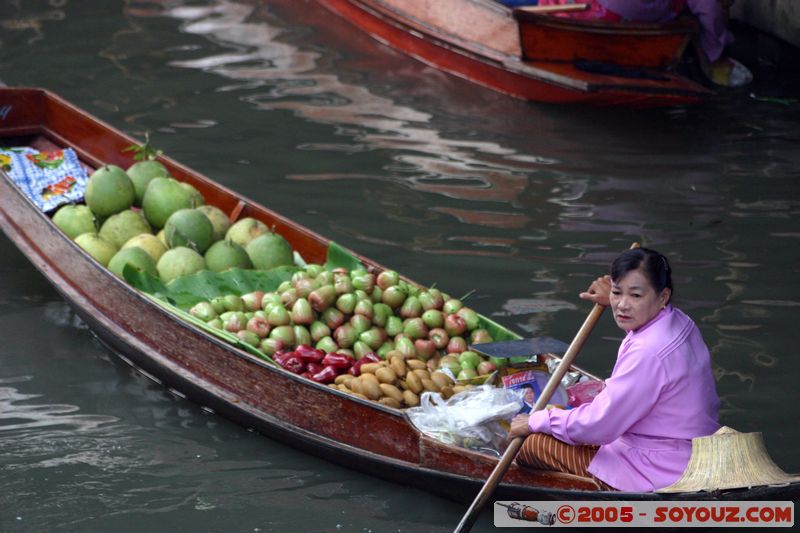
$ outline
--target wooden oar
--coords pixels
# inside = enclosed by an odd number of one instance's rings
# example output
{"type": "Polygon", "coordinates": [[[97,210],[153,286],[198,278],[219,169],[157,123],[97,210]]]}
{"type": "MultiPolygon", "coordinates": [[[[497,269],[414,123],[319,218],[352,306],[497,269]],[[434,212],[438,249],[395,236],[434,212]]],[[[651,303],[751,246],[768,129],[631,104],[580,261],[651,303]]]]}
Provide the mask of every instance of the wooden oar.
{"type": "MultiPolygon", "coordinates": [[[[603,305],[595,304],[571,343],[560,363],[550,378],[534,406],[532,412],[543,409],[547,404],[587,339],[605,309],[603,305]]],[[[511,441],[489,477],[456,528],[454,533],[468,532],[474,523],[483,507],[493,493],[516,456],[524,441],[524,437],[517,437],[511,441]]],[[[639,243],[634,243],[631,248],[639,248],[639,243]]]]}
{"type": "Polygon", "coordinates": [[[549,5],[537,6],[523,6],[516,8],[516,9],[530,13],[541,14],[545,14],[558,12],[562,12],[585,11],[590,5],[586,3],[579,3],[577,4],[549,5]]]}

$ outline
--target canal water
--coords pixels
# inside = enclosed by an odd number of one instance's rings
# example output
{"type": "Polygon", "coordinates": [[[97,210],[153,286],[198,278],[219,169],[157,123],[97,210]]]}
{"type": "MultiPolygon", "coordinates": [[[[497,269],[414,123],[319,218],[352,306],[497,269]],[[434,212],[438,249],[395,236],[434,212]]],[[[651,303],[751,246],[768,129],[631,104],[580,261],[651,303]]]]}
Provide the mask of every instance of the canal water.
{"type": "MultiPolygon", "coordinates": [[[[758,75],[750,89],[723,94],[704,105],[658,110],[596,109],[523,103],[428,68],[369,39],[308,0],[261,2],[215,1],[36,0],[23,2],[0,1],[0,80],[10,86],[44,86],[140,140],[149,131],[154,143],[175,159],[346,246],[427,285],[434,283],[456,296],[471,293],[468,304],[523,335],[571,339],[590,308],[576,295],[634,240],[667,253],[675,266],[675,303],[695,319],[712,352],[723,423],[742,431],[762,431],[770,454],[785,471],[800,472],[800,359],[797,355],[800,279],[800,120],[795,50],[779,49],[753,35],[741,51],[758,75]]],[[[100,343],[6,237],[0,235],[0,531],[450,531],[467,507],[424,492],[352,471],[255,434],[172,394],[131,369],[100,343]]],[[[604,377],[610,373],[621,334],[607,315],[578,358],[581,366],[604,377]]],[[[491,515],[485,512],[475,529],[492,529],[491,515]]]]}

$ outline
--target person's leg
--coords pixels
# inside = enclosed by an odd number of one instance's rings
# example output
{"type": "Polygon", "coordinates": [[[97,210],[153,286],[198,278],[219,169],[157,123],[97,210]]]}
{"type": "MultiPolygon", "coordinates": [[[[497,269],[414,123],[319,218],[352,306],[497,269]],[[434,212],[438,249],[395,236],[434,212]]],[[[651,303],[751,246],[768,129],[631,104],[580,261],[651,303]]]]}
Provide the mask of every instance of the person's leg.
{"type": "Polygon", "coordinates": [[[720,0],[688,0],[687,4],[690,12],[698,19],[700,30],[697,40],[698,54],[703,72],[711,81],[718,85],[732,87],[737,87],[745,85],[752,81],[752,74],[743,64],[723,54],[725,47],[734,42],[734,37],[727,27],[727,18],[725,10],[720,0]]]}
{"type": "Polygon", "coordinates": [[[688,0],[687,4],[691,13],[697,18],[700,26],[699,44],[708,59],[712,63],[720,58],[726,46],[735,41],[732,33],[727,29],[725,12],[719,0],[688,0]]]}
{"type": "Polygon", "coordinates": [[[549,435],[541,433],[533,433],[526,438],[517,456],[517,462],[522,466],[544,470],[564,472],[590,478],[597,482],[603,490],[616,490],[588,472],[587,468],[598,450],[598,446],[575,446],[567,444],[549,435]]]}

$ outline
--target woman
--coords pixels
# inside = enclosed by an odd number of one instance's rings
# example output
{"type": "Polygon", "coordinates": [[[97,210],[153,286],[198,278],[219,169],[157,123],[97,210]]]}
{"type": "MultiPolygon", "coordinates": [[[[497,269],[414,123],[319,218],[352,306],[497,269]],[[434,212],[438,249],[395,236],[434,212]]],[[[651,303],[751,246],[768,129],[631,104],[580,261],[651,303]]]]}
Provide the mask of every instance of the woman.
{"type": "Polygon", "coordinates": [[[670,485],[681,476],[690,458],[692,438],[709,435],[719,429],[718,416],[719,401],[711,368],[709,353],[695,324],[688,316],[670,304],[672,293],[671,271],[667,259],[655,250],[640,248],[626,251],[613,262],[610,275],[599,278],[580,297],[602,305],[610,305],[617,325],[627,333],[620,347],[612,374],[593,401],[570,410],[552,409],[514,417],[509,438],[527,436],[516,461],[524,466],[567,472],[593,478],[603,489],[636,492],[649,492],[670,485]]]}

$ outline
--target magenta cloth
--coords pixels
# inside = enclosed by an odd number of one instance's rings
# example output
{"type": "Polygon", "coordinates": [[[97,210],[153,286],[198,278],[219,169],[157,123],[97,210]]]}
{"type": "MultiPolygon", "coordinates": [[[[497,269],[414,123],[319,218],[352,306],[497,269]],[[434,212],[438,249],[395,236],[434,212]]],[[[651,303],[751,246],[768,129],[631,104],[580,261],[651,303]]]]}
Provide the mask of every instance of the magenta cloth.
{"type": "Polygon", "coordinates": [[[607,9],[619,15],[623,20],[643,22],[661,23],[673,20],[685,3],[685,1],[667,0],[596,0],[607,9]]]}
{"type": "Polygon", "coordinates": [[[587,470],[619,491],[648,492],[673,484],[682,474],[691,455],[691,438],[713,434],[719,428],[718,415],[719,403],[708,350],[695,323],[683,312],[668,305],[652,321],[635,331],[627,334],[620,347],[616,363],[604,389],[591,402],[570,410],[553,409],[535,412],[528,418],[531,432],[547,433],[566,443],[601,445],[587,470]]]}

